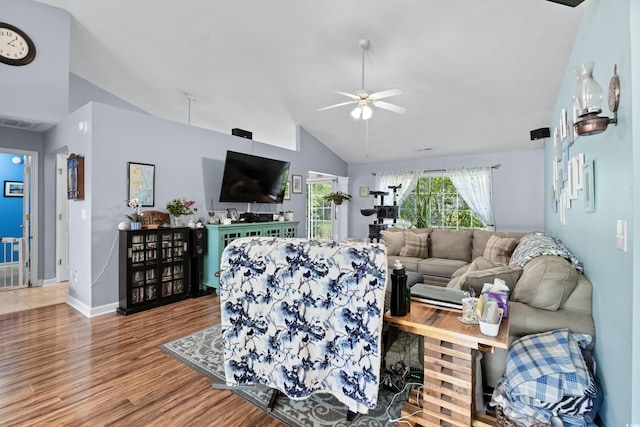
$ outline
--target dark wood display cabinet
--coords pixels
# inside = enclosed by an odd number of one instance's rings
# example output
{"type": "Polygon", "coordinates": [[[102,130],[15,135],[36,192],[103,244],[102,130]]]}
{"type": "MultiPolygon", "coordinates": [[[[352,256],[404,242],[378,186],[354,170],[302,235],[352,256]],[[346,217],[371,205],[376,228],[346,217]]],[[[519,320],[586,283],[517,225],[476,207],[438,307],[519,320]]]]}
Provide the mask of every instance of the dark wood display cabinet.
{"type": "Polygon", "coordinates": [[[190,297],[189,280],[190,261],[189,228],[161,228],[130,231],[120,231],[119,240],[119,304],[118,313],[127,315],[174,302],[190,297]]]}

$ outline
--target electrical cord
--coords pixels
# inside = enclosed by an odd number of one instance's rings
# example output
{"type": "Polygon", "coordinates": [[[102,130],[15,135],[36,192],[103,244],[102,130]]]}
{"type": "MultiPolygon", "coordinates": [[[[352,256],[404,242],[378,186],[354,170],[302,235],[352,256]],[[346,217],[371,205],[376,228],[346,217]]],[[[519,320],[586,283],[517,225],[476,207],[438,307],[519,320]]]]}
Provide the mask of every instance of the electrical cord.
{"type": "MultiPolygon", "coordinates": [[[[118,230],[116,230],[113,242],[106,261],[102,269],[96,278],[91,284],[91,290],[101,278],[103,274],[104,274],[112,256],[115,248],[118,237],[118,230]]],[[[69,283],[71,287],[76,293],[78,295],[86,295],[89,291],[80,292],[80,290],[75,284],[73,279],[69,283]]]]}
{"type": "Polygon", "coordinates": [[[406,383],[402,389],[394,395],[391,401],[387,407],[385,411],[385,416],[389,419],[388,423],[399,423],[406,424],[412,426],[413,424],[406,420],[408,418],[423,412],[423,410],[416,411],[412,413],[402,417],[392,419],[389,411],[398,396],[403,395],[403,397],[406,392],[408,387],[418,386],[418,402],[420,402],[420,393],[424,388],[424,384],[420,383],[406,383]]]}

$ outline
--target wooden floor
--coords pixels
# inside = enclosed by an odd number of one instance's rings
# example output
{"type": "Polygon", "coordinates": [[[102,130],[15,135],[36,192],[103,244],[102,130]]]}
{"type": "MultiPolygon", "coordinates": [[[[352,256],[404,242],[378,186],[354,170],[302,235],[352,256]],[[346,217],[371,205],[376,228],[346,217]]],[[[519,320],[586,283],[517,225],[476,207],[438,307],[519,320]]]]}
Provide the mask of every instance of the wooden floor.
{"type": "Polygon", "coordinates": [[[210,380],[158,349],[159,345],[220,322],[219,298],[208,295],[128,316],[109,314],[89,319],[65,304],[60,304],[0,315],[0,426],[255,426],[272,427],[284,425],[228,390],[212,389],[210,380]]]}
{"type": "Polygon", "coordinates": [[[14,289],[0,289],[0,315],[3,314],[25,310],[33,308],[62,303],[65,302],[68,294],[68,282],[60,282],[53,285],[47,286],[37,286],[14,289]]]}

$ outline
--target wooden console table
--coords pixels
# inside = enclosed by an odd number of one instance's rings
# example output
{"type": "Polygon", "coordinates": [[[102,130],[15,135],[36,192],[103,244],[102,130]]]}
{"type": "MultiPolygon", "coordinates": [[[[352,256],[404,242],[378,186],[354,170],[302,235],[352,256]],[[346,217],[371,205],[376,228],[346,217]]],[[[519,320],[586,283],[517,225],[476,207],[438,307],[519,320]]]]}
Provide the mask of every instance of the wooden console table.
{"type": "Polygon", "coordinates": [[[479,350],[485,352],[492,352],[494,348],[508,348],[509,326],[508,319],[503,319],[498,335],[494,337],[483,335],[480,331],[478,325],[465,325],[458,320],[459,312],[442,310],[417,302],[412,302],[410,312],[405,316],[391,316],[388,311],[383,319],[397,326],[400,330],[424,336],[424,390],[413,390],[401,413],[412,426],[428,426],[450,425],[462,427],[495,425],[495,420],[484,415],[476,414],[474,398],[475,388],[475,352],[479,350]]]}

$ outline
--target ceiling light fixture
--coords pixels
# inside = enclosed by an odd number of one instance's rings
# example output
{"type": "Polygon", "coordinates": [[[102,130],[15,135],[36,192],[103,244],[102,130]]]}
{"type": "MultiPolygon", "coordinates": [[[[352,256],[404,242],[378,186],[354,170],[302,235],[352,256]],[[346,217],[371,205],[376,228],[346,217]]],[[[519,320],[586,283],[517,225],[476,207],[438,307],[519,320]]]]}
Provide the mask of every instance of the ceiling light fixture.
{"type": "Polygon", "coordinates": [[[575,110],[579,118],[574,124],[575,129],[577,134],[586,136],[598,134],[605,131],[609,124],[617,125],[617,111],[619,104],[620,91],[619,80],[617,73],[617,65],[614,65],[614,73],[610,81],[608,97],[608,102],[609,108],[614,115],[613,118],[598,115],[602,112],[601,105],[603,96],[603,92],[601,87],[593,77],[594,62],[590,62],[581,65],[575,68],[578,81],[575,88],[573,96],[575,110]]]}
{"type": "Polygon", "coordinates": [[[322,111],[350,104],[356,104],[355,108],[351,111],[350,115],[356,120],[361,119],[366,121],[372,117],[373,109],[370,107],[373,106],[401,114],[405,112],[405,108],[380,100],[390,97],[402,94],[404,92],[397,88],[385,90],[373,93],[364,87],[364,71],[365,51],[370,47],[370,41],[367,39],[359,39],[359,45],[362,51],[362,85],[360,90],[354,93],[350,93],[338,91],[333,92],[351,98],[350,101],[343,102],[326,107],[317,110],[322,111]]]}

